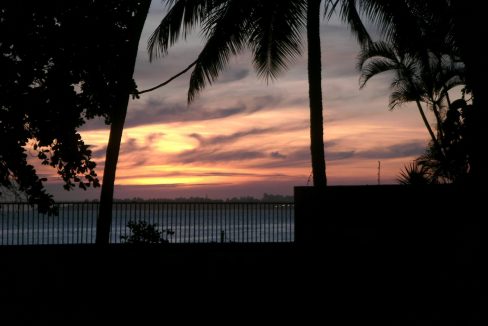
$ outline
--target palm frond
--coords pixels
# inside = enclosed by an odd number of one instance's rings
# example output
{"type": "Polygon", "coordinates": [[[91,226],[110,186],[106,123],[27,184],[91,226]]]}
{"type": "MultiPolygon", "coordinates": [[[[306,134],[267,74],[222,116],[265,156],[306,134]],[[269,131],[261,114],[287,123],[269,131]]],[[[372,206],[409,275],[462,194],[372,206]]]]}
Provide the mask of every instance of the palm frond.
{"type": "Polygon", "coordinates": [[[409,1],[393,1],[384,0],[380,1],[357,1],[358,10],[372,21],[379,29],[384,38],[388,41],[393,41],[398,45],[403,48],[409,49],[413,46],[420,44],[422,37],[422,32],[420,29],[415,16],[411,14],[412,8],[409,1]]]}
{"type": "Polygon", "coordinates": [[[398,84],[395,88],[390,95],[389,100],[389,109],[392,110],[406,103],[411,102],[418,100],[418,95],[417,90],[412,87],[411,88],[411,84],[407,84],[403,83],[404,84],[398,84]]]}
{"type": "Polygon", "coordinates": [[[332,4],[333,5],[328,5],[329,1],[326,1],[325,10],[326,15],[328,10],[329,10],[328,14],[329,18],[335,10],[339,1],[340,3],[339,16],[349,27],[357,39],[360,44],[364,46],[372,43],[371,37],[366,28],[361,18],[357,5],[358,0],[339,0],[332,4]]]}
{"type": "Polygon", "coordinates": [[[431,171],[427,167],[415,161],[404,166],[397,178],[397,182],[402,185],[416,185],[416,186],[432,184],[436,183],[435,178],[433,178],[431,171]]]}
{"type": "Polygon", "coordinates": [[[380,57],[375,57],[377,58],[372,58],[367,61],[362,65],[360,79],[360,88],[363,88],[370,79],[375,76],[384,72],[393,71],[397,69],[397,64],[388,58],[380,57]]]}
{"type": "Polygon", "coordinates": [[[302,0],[298,1],[294,0],[283,0],[279,1],[256,1],[255,8],[250,19],[252,27],[249,39],[249,43],[254,55],[253,62],[255,68],[259,76],[267,79],[273,79],[290,65],[294,58],[301,54],[301,32],[305,25],[306,1],[302,0]]]}
{"type": "Polygon", "coordinates": [[[218,77],[221,71],[226,67],[231,56],[240,53],[244,48],[248,39],[249,19],[237,19],[241,17],[246,17],[246,12],[250,7],[238,0],[227,1],[223,6],[212,11],[209,17],[206,18],[203,27],[203,32],[207,40],[205,45],[198,57],[197,62],[190,78],[190,85],[188,93],[188,103],[192,102],[200,91],[208,84],[212,84],[218,77]]]}
{"type": "Polygon", "coordinates": [[[182,32],[184,38],[193,30],[195,26],[206,18],[210,12],[222,4],[222,1],[202,0],[168,0],[167,3],[169,10],[150,37],[148,44],[148,51],[150,56],[150,60],[152,60],[160,55],[165,55],[169,47],[175,43],[180,37],[182,32]]]}
{"type": "Polygon", "coordinates": [[[336,11],[337,7],[340,3],[343,0],[325,0],[324,3],[324,17],[325,17],[329,20],[336,11]]]}

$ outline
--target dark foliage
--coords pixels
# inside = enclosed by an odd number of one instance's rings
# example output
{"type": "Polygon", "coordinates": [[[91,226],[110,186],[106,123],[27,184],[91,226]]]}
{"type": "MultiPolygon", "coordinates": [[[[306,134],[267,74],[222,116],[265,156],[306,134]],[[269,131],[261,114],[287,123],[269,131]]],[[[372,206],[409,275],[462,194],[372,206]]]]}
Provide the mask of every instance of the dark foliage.
{"type": "Polygon", "coordinates": [[[436,53],[452,52],[459,61],[464,63],[466,72],[465,77],[465,82],[472,95],[472,104],[469,115],[472,119],[469,125],[470,142],[469,146],[465,148],[469,162],[469,170],[466,181],[480,189],[484,188],[488,177],[486,170],[488,159],[486,152],[486,138],[485,125],[487,118],[486,75],[488,74],[483,41],[487,38],[487,30],[485,26],[486,15],[480,2],[473,0],[401,0],[396,1],[374,0],[358,2],[366,9],[365,13],[379,26],[387,40],[393,42],[404,49],[415,52],[421,49],[430,50],[436,53]]]}
{"type": "Polygon", "coordinates": [[[173,235],[175,232],[169,229],[158,230],[157,225],[148,223],[143,220],[138,222],[130,221],[127,223],[127,227],[130,229],[131,233],[129,236],[121,236],[121,239],[130,244],[158,244],[169,243],[167,237],[173,235]]]}
{"type": "Polygon", "coordinates": [[[429,169],[422,165],[417,162],[413,162],[408,165],[405,165],[397,179],[398,183],[404,185],[414,185],[418,186],[421,185],[436,184],[436,179],[432,175],[429,169]]]}
{"type": "Polygon", "coordinates": [[[456,100],[450,104],[444,118],[441,123],[440,127],[443,132],[442,145],[443,151],[442,153],[431,143],[427,149],[425,154],[418,159],[418,164],[429,170],[432,176],[439,182],[462,184],[469,182],[469,177],[474,143],[473,126],[475,123],[473,115],[473,105],[468,103],[464,97],[456,100]]]}
{"type": "MultiPolygon", "coordinates": [[[[47,179],[39,177],[32,164],[35,157],[43,164],[55,168],[64,181],[64,188],[69,190],[77,186],[84,189],[91,186],[99,186],[94,163],[91,158],[91,151],[78,132],[79,127],[88,119],[100,116],[110,122],[111,111],[118,106],[116,94],[127,89],[127,83],[120,82],[125,75],[125,63],[127,59],[127,24],[132,18],[137,1],[122,0],[96,1],[3,1],[0,6],[0,91],[0,138],[2,142],[0,149],[0,186],[14,187],[26,194],[29,202],[38,204],[41,211],[50,211],[53,206],[52,196],[45,191],[43,183],[47,179]]],[[[134,93],[135,85],[128,85],[134,93]]]]}

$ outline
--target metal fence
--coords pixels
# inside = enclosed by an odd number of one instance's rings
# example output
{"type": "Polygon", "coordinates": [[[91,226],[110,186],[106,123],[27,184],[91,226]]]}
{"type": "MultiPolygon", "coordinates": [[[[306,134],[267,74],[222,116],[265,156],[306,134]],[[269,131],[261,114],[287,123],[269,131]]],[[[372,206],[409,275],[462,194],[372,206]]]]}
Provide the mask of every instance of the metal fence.
{"type": "MultiPolygon", "coordinates": [[[[132,235],[128,225],[129,221],[136,222],[144,221],[149,224],[155,224],[157,229],[169,243],[269,243],[294,241],[294,208],[292,203],[241,203],[213,202],[196,203],[182,202],[115,202],[113,206],[113,217],[110,238],[111,243],[125,243],[124,237],[132,235]]],[[[0,203],[0,245],[76,244],[91,244],[95,242],[96,224],[99,202],[66,202],[57,204],[59,213],[56,217],[37,213],[37,208],[25,203],[0,203]]]]}

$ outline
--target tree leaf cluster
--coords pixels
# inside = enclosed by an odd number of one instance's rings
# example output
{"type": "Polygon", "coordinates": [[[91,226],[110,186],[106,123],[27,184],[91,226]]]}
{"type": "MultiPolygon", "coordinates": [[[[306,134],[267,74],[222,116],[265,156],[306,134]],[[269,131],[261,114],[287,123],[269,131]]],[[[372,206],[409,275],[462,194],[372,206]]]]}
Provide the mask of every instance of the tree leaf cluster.
{"type": "Polygon", "coordinates": [[[95,187],[99,185],[90,147],[82,139],[79,129],[86,121],[95,117],[103,117],[108,124],[117,104],[117,94],[122,91],[135,93],[135,82],[128,84],[124,80],[128,55],[126,49],[129,43],[127,32],[128,26],[133,18],[138,1],[121,0],[91,1],[3,1],[0,6],[0,137],[2,144],[0,148],[0,185],[7,188],[14,187],[26,194],[30,203],[38,203],[41,211],[49,211],[53,206],[53,197],[46,192],[43,183],[47,180],[38,175],[32,163],[36,158],[43,164],[55,169],[63,181],[65,189],[95,187]]]}

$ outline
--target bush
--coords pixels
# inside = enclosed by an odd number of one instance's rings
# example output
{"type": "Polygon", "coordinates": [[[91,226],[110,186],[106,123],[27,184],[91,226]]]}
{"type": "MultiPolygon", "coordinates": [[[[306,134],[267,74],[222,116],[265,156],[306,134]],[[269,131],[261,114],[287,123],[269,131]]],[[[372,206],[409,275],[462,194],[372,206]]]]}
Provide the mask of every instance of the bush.
{"type": "Polygon", "coordinates": [[[175,232],[170,229],[157,230],[157,224],[150,224],[143,220],[135,222],[131,221],[127,222],[127,226],[131,232],[130,236],[124,235],[120,237],[125,243],[136,244],[158,244],[169,243],[168,236],[172,236],[175,232]]]}

